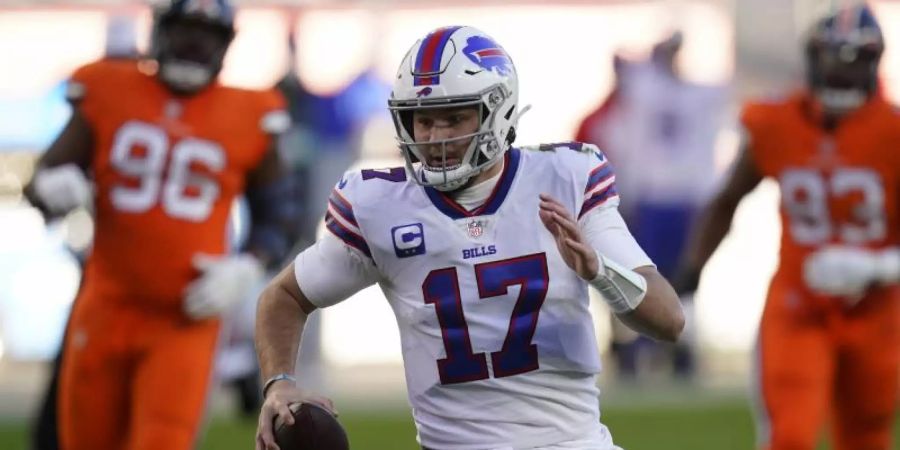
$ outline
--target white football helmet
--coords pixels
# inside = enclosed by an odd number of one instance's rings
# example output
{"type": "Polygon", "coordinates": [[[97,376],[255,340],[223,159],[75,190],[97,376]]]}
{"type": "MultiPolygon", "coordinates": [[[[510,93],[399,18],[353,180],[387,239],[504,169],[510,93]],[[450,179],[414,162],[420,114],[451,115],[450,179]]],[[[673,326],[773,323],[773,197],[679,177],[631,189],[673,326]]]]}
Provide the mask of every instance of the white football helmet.
{"type": "Polygon", "coordinates": [[[516,70],[506,51],[489,36],[477,29],[465,26],[453,26],[436,29],[415,43],[405,56],[399,68],[389,103],[401,150],[406,160],[406,164],[418,183],[444,191],[450,191],[461,187],[472,177],[499,161],[515,138],[515,126],[520,114],[518,108],[518,84],[516,70]],[[471,143],[459,163],[450,167],[430,167],[423,163],[427,160],[422,149],[416,144],[413,134],[413,110],[429,108],[463,107],[476,105],[480,110],[481,125],[476,133],[444,140],[432,141],[428,145],[443,145],[445,161],[447,143],[470,139],[471,143]]]}

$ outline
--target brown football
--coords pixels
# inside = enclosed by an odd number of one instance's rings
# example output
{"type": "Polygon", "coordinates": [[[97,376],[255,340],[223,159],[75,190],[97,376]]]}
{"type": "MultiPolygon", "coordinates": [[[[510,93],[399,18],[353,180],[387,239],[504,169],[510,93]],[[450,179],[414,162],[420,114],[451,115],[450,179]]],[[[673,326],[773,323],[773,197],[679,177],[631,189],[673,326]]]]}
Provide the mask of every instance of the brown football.
{"type": "Polygon", "coordinates": [[[287,426],[277,417],[274,424],[276,444],[283,450],[349,450],[349,442],[345,431],[336,418],[321,406],[309,403],[297,403],[289,406],[294,418],[294,425],[287,426]]]}

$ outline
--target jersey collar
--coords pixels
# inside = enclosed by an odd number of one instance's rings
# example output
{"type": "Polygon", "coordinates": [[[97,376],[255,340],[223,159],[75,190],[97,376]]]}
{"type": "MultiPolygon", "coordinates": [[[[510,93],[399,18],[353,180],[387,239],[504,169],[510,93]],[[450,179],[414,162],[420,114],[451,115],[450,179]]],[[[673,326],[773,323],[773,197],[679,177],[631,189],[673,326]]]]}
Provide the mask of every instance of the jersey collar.
{"type": "Polygon", "coordinates": [[[520,150],[511,147],[504,156],[504,167],[502,175],[488,198],[483,205],[469,212],[446,194],[432,187],[424,187],[426,194],[435,207],[444,214],[452,219],[459,219],[477,216],[494,214],[500,207],[507,196],[516,175],[521,157],[520,150]]]}

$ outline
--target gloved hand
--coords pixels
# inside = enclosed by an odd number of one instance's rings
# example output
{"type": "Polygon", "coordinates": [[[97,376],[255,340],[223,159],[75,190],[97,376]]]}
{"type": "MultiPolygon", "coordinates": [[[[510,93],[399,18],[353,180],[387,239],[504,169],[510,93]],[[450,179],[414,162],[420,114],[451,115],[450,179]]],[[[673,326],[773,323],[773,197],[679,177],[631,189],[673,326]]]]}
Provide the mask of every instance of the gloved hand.
{"type": "Polygon", "coordinates": [[[228,313],[244,300],[251,290],[258,286],[265,274],[262,264],[250,254],[243,253],[228,255],[218,255],[196,254],[193,259],[193,265],[201,272],[200,276],[186,287],[183,308],[186,315],[194,320],[200,320],[228,313]]]}
{"type": "Polygon", "coordinates": [[[35,174],[33,183],[34,191],[40,200],[52,214],[64,214],[78,207],[87,205],[91,196],[91,187],[83,171],[75,164],[71,163],[55,167],[41,169],[35,174]]]}
{"type": "Polygon", "coordinates": [[[844,297],[852,304],[858,302],[873,283],[880,281],[881,273],[880,267],[881,261],[881,256],[880,252],[858,247],[839,245],[831,245],[823,248],[808,256],[804,262],[803,271],[804,280],[810,289],[820,294],[844,297]]]}

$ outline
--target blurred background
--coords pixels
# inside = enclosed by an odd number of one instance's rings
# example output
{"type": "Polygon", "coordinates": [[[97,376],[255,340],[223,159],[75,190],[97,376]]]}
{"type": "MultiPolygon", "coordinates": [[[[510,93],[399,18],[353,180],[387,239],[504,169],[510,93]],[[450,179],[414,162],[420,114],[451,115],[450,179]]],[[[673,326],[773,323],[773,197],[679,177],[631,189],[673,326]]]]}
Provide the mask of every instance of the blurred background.
{"type": "MultiPolygon", "coordinates": [[[[584,139],[596,141],[608,152],[623,181],[623,213],[628,219],[628,199],[648,195],[627,156],[629,139],[616,131],[616,120],[631,121],[664,102],[700,105],[679,114],[696,125],[699,156],[684,155],[680,163],[703,170],[692,197],[699,202],[708,197],[734,157],[739,139],[736,116],[741,103],[749,98],[779,95],[803,83],[801,43],[804,30],[833,3],[828,0],[596,0],[592,1],[466,0],[455,2],[424,0],[239,0],[238,33],[226,59],[222,80],[232,86],[260,88],[279,84],[288,99],[295,124],[281,149],[296,167],[307,169],[310,228],[305,243],[312,239],[329,189],[347,166],[389,167],[401,164],[386,103],[397,65],[412,42],[434,27],[465,23],[486,31],[505,47],[518,67],[522,102],[534,107],[521,121],[517,143],[530,144],[584,139]],[[644,71],[674,37],[679,43],[672,53],[677,88],[664,88],[644,71]],[[623,92],[615,101],[635,107],[621,116],[597,114],[613,92],[623,92]],[[677,97],[640,98],[642,82],[677,97]]],[[[91,247],[91,215],[81,210],[49,225],[22,197],[21,190],[31,176],[33,163],[64,125],[70,110],[64,98],[66,78],[79,66],[108,54],[146,51],[152,15],[146,2],[110,0],[3,0],[0,9],[0,449],[26,449],[29,422],[40,401],[50,361],[55,356],[80,276],[78,257],[91,247]]],[[[648,348],[622,358],[619,350],[633,343],[633,337],[619,331],[599,302],[594,302],[599,342],[607,363],[601,378],[603,414],[619,444],[628,449],[752,449],[750,364],[757,323],[778,250],[777,187],[766,181],[740,205],[731,233],[706,269],[693,305],[689,337],[691,360],[686,369],[670,364],[666,349],[648,348]]],[[[323,312],[306,358],[309,384],[336,399],[355,449],[417,448],[405,398],[398,331],[388,306],[376,287],[323,312]]],[[[251,448],[255,417],[242,415],[239,401],[224,384],[213,396],[210,429],[203,448],[251,448]]],[[[889,98],[900,102],[900,1],[870,1],[881,22],[887,41],[881,76],[889,98]]],[[[222,353],[219,376],[225,380],[246,369],[246,352],[222,353]]],[[[247,224],[240,205],[236,205],[233,223],[236,239],[247,224]]],[[[236,322],[252,323],[252,300],[236,322]]]]}

